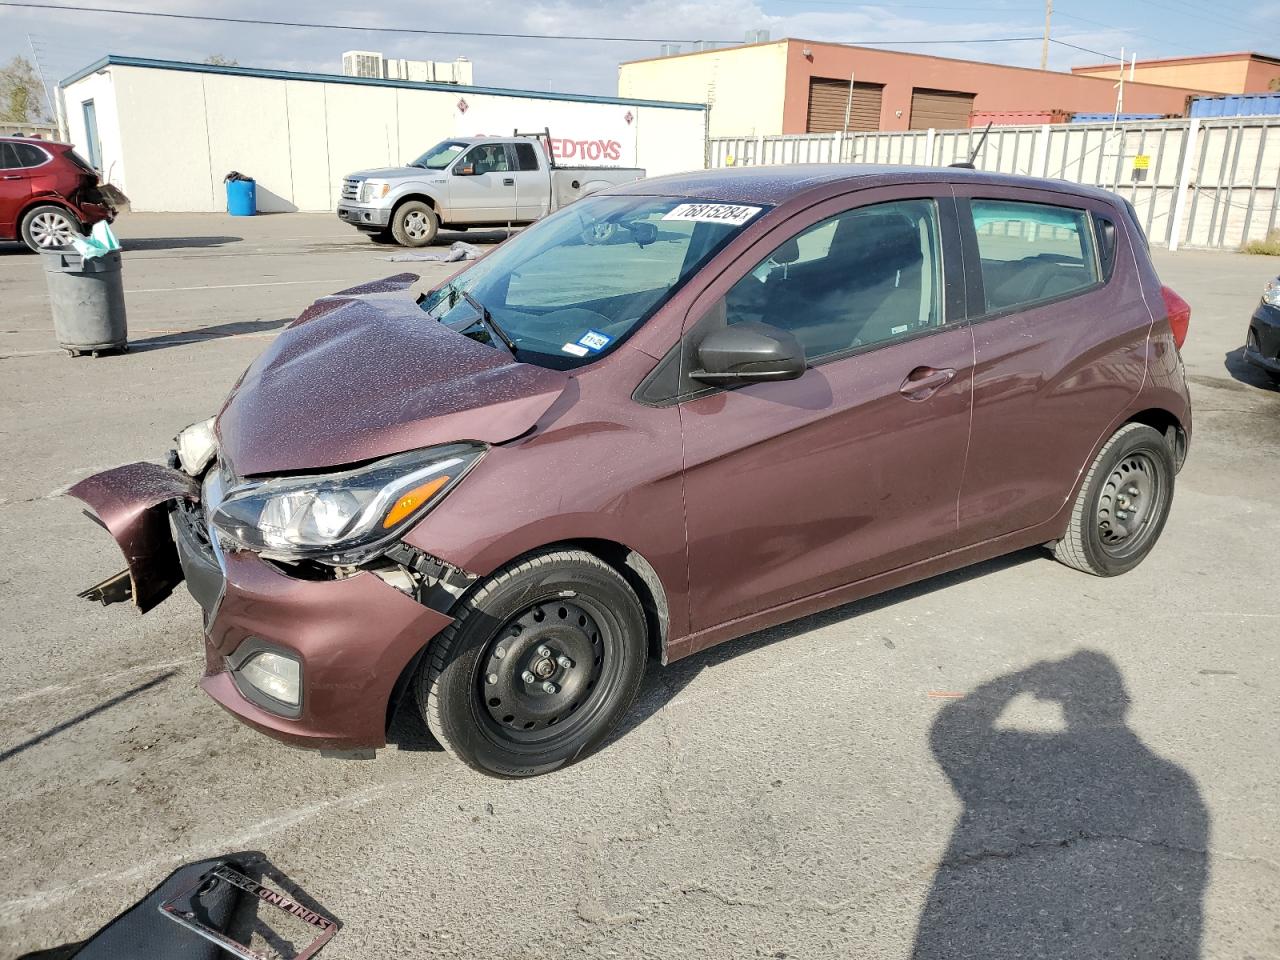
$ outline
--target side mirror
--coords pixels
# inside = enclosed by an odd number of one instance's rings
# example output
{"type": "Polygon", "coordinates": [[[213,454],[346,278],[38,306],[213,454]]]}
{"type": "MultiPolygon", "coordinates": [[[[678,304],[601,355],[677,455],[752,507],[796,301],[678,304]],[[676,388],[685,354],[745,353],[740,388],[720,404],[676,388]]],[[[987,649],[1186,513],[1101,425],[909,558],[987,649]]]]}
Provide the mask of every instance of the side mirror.
{"type": "Polygon", "coordinates": [[[697,368],[689,374],[693,379],[709,384],[726,385],[799,379],[808,367],[803,347],[792,334],[767,324],[754,322],[727,326],[710,333],[697,348],[697,368]]]}
{"type": "Polygon", "coordinates": [[[475,176],[475,170],[474,166],[470,164],[455,167],[453,171],[453,175],[458,176],[475,176]]]}

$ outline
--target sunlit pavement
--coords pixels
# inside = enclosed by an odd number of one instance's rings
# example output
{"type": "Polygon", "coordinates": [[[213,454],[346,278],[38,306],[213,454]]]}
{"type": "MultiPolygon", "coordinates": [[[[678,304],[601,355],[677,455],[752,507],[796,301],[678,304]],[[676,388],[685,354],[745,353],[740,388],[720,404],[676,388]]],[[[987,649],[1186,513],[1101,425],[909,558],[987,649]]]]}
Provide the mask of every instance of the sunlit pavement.
{"type": "Polygon", "coordinates": [[[1280,260],[1197,252],[1155,255],[1163,277],[1195,310],[1185,354],[1195,403],[1195,437],[1166,531],[1154,554],[1131,575],[1090,579],[1033,550],[747,638],[652,672],[622,734],[602,753],[563,773],[523,783],[483,779],[440,753],[410,716],[375,762],[338,762],[283,747],[240,726],[195,688],[202,668],[199,609],[182,591],[147,617],[77,601],[74,593],[120,567],[114,545],[59,492],[89,472],[162,454],[177,428],[213,413],[231,383],[278,329],[316,296],[405,268],[438,279],[456,267],[383,262],[388,253],[327,216],[128,216],[120,221],[133,348],[129,355],[71,360],[53,342],[38,259],[10,246],[0,251],[0,586],[0,956],[85,937],[185,859],[258,848],[345,924],[323,957],[909,957],[1277,957],[1280,694],[1280,397],[1238,361],[1247,319],[1280,260]]]}

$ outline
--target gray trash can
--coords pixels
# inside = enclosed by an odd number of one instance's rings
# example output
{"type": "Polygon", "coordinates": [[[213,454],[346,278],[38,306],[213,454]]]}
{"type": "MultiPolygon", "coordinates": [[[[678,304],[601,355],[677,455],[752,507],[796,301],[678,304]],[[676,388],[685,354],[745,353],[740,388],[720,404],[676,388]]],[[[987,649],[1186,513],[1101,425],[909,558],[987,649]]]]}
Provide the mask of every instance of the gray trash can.
{"type": "Polygon", "coordinates": [[[55,332],[60,345],[74,356],[88,352],[95,356],[102,350],[127,350],[127,322],[122,280],[120,251],[114,251],[86,260],[73,251],[41,251],[51,305],[55,332]]]}

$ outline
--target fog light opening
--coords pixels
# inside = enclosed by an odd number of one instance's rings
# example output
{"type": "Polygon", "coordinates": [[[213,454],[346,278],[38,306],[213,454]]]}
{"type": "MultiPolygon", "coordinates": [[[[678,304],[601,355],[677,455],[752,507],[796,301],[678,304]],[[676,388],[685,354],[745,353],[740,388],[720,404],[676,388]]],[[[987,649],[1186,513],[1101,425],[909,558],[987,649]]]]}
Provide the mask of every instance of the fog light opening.
{"type": "Polygon", "coordinates": [[[254,654],[236,669],[237,676],[256,691],[285,706],[296,710],[300,704],[301,688],[301,667],[298,661],[286,655],[269,651],[261,651],[254,654]]]}

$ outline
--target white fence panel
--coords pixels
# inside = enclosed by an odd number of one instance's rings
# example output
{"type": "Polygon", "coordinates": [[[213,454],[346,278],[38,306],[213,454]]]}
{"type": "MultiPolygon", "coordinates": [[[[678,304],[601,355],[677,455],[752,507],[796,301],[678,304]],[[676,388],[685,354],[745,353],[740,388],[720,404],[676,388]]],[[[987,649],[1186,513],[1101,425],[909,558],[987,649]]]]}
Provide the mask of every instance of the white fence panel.
{"type": "Polygon", "coordinates": [[[1201,120],[1146,121],[1135,123],[1067,124],[979,129],[789,135],[712,139],[708,155],[711,167],[830,162],[942,166],[971,160],[978,170],[1061,179],[1111,190],[1131,201],[1151,241],[1162,245],[1234,249],[1280,228],[1280,117],[1242,117],[1201,120]]]}

